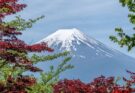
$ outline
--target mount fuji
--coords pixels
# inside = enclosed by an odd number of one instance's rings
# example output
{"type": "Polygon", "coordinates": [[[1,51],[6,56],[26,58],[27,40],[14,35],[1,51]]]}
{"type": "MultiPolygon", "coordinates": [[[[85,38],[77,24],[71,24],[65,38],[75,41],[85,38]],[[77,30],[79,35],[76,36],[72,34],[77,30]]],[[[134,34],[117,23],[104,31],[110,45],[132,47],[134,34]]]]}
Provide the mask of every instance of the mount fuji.
{"type": "MultiPolygon", "coordinates": [[[[72,79],[80,79],[83,81],[88,82],[93,79],[97,77],[102,75],[107,76],[114,76],[119,77],[117,76],[124,77],[122,76],[127,77],[128,75],[126,72],[126,70],[134,71],[135,73],[135,59],[122,53],[107,46],[96,40],[95,39],[88,36],[77,29],[75,28],[71,29],[61,29],[55,32],[47,37],[43,39],[36,43],[45,42],[47,43],[49,47],[54,48],[55,52],[59,52],[67,50],[67,51],[71,51],[72,56],[72,60],[69,63],[73,65],[74,67],[73,69],[65,71],[60,76],[61,79],[65,78],[72,79]]],[[[48,65],[43,63],[41,67],[42,68],[47,68],[48,65]]],[[[50,63],[50,65],[56,65],[59,63],[57,62],[53,62],[55,63],[50,63]]]]}

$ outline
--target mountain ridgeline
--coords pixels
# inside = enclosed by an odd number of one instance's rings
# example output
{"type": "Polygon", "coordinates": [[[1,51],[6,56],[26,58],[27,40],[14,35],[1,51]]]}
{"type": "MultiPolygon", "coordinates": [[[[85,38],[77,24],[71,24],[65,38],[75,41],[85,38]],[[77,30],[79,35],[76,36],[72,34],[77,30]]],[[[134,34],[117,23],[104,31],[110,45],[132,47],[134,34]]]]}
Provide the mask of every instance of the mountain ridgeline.
{"type": "MultiPolygon", "coordinates": [[[[71,51],[72,59],[69,63],[75,66],[74,67],[72,70],[65,71],[60,77],[61,79],[65,78],[72,79],[80,79],[83,81],[88,82],[96,77],[103,75],[106,76],[114,76],[119,77],[117,76],[123,77],[123,76],[127,77],[128,75],[126,72],[126,70],[135,71],[135,59],[124,54],[107,46],[96,40],[86,35],[77,29],[73,28],[75,29],[62,29],[55,32],[47,37],[43,39],[36,43],[45,42],[48,44],[49,47],[55,48],[54,49],[56,53],[59,52],[67,50],[67,51],[71,51]]],[[[39,64],[43,69],[50,65],[56,65],[60,63],[56,62],[53,62],[49,64],[49,65],[45,63],[39,64]]]]}

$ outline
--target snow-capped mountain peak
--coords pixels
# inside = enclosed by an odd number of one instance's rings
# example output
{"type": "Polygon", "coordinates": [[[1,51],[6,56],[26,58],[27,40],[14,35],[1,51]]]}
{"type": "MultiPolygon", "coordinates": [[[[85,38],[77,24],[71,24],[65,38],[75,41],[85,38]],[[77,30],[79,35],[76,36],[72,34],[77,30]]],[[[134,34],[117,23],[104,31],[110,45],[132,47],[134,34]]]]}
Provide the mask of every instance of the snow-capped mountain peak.
{"type": "Polygon", "coordinates": [[[74,28],[72,29],[61,29],[57,31],[49,37],[47,38],[52,38],[52,37],[56,39],[64,42],[67,41],[71,41],[75,39],[76,36],[76,38],[85,39],[85,37],[83,35],[78,29],[74,28]]]}
{"type": "MultiPolygon", "coordinates": [[[[127,76],[125,69],[135,72],[135,71],[133,71],[135,67],[135,64],[134,59],[128,56],[124,55],[124,54],[109,47],[103,44],[97,40],[86,35],[82,32],[77,29],[73,28],[74,29],[62,29],[58,30],[52,34],[47,37],[43,39],[36,43],[46,42],[49,46],[49,47],[53,48],[55,53],[59,53],[66,50],[71,50],[72,61],[71,59],[70,64],[74,66],[75,68],[66,72],[65,72],[59,77],[62,79],[66,78],[71,79],[78,79],[78,78],[84,81],[89,82],[89,80],[99,76],[101,75],[108,76],[125,76],[123,77],[127,76]]],[[[43,68],[46,72],[46,68],[52,65],[57,67],[58,65],[60,60],[56,60],[58,61],[57,63],[55,59],[55,62],[48,62],[50,63],[43,62],[43,64],[41,64],[42,70],[43,68]],[[49,64],[51,65],[48,65],[49,64]]]]}
{"type": "Polygon", "coordinates": [[[78,45],[82,42],[90,47],[92,47],[90,44],[90,43],[97,44],[97,43],[98,42],[93,39],[88,38],[86,35],[77,29],[75,28],[71,29],[62,29],[58,30],[49,36],[39,41],[40,42],[47,42],[48,45],[51,46],[55,44],[57,45],[61,44],[61,49],[71,50],[71,48],[74,48],[75,51],[76,49],[73,44],[73,42],[76,42],[78,45]]]}

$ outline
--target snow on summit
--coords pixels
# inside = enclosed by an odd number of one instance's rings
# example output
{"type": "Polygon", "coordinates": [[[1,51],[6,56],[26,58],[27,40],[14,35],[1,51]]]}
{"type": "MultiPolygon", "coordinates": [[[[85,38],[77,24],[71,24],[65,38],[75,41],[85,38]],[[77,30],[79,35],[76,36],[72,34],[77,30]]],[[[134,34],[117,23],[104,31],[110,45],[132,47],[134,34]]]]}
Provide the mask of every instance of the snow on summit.
{"type": "Polygon", "coordinates": [[[71,29],[62,29],[58,30],[49,36],[39,41],[38,43],[41,42],[47,42],[48,45],[51,46],[55,44],[57,45],[61,44],[61,49],[65,48],[67,50],[71,50],[71,47],[73,47],[75,51],[75,46],[74,48],[73,42],[76,42],[78,45],[82,42],[90,47],[94,48],[90,45],[90,43],[97,44],[97,43],[98,42],[93,39],[88,38],[86,35],[77,29],[75,28],[71,29]]]}

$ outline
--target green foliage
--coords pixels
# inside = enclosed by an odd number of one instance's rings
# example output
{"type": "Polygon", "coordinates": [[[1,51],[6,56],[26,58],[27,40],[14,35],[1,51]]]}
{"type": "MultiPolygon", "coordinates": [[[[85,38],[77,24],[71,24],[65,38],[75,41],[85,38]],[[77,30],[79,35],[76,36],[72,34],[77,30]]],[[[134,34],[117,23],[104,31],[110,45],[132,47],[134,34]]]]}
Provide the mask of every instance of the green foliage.
{"type": "MultiPolygon", "coordinates": [[[[59,80],[59,75],[63,72],[68,69],[72,69],[74,67],[71,65],[66,63],[69,63],[67,62],[71,60],[71,57],[66,57],[58,66],[55,70],[54,67],[55,66],[50,66],[50,71],[46,72],[44,72],[40,73],[40,78],[37,83],[38,84],[34,84],[36,85],[32,87],[30,91],[29,89],[29,93],[53,93],[53,85],[57,83],[59,80]]],[[[66,51],[65,53],[67,53],[66,51]]]]}
{"type": "MultiPolygon", "coordinates": [[[[39,78],[37,78],[37,82],[32,88],[31,86],[28,90],[27,89],[28,93],[54,93],[52,92],[53,90],[53,85],[57,83],[59,80],[59,75],[63,72],[68,69],[72,69],[74,67],[71,65],[67,63],[71,60],[71,57],[69,56],[67,56],[71,53],[67,51],[61,53],[45,56],[39,56],[35,54],[34,54],[28,59],[32,60],[34,66],[35,65],[40,62],[44,62],[56,59],[57,58],[64,57],[64,60],[61,62],[60,63],[56,69],[54,69],[54,65],[50,66],[50,71],[46,72],[41,72],[39,78]]],[[[1,64],[2,68],[0,68],[0,76],[1,74],[0,81],[2,82],[6,82],[7,79],[9,75],[11,75],[15,77],[19,76],[17,75],[21,75],[26,71],[22,68],[14,68],[14,69],[10,66],[8,65],[10,64],[5,64],[7,62],[4,60],[0,60],[0,66],[1,64]],[[4,63],[4,66],[3,64],[4,63]]],[[[11,50],[7,51],[15,55],[17,55],[23,57],[28,57],[27,54],[23,53],[21,53],[11,50]]]]}
{"type": "Polygon", "coordinates": [[[59,79],[59,74],[66,70],[73,68],[73,66],[69,64],[67,64],[71,59],[72,58],[68,55],[71,53],[67,52],[68,51],[62,53],[51,55],[46,56],[46,55],[39,56],[38,54],[45,51],[52,52],[53,50],[46,45],[46,43],[35,44],[31,45],[27,44],[22,40],[18,39],[18,35],[22,35],[22,32],[18,32],[21,31],[26,31],[27,28],[31,28],[35,22],[36,23],[39,20],[43,18],[44,16],[39,17],[35,19],[31,19],[27,20],[27,21],[19,16],[18,16],[13,20],[9,22],[5,22],[3,19],[8,15],[14,14],[20,11],[27,6],[24,4],[18,4],[18,0],[2,0],[1,2],[0,0],[1,5],[0,10],[0,58],[0,93],[52,93],[53,89],[52,90],[52,85],[56,83],[59,79]],[[40,62],[44,62],[48,61],[53,60],[60,57],[63,57],[64,59],[58,66],[55,70],[53,66],[50,67],[50,71],[46,72],[42,71],[40,68],[36,67],[36,64],[40,62]],[[36,72],[40,74],[39,78],[34,77],[34,75],[24,74],[24,73],[29,71],[33,73],[35,73],[36,72]],[[34,55],[30,56],[31,54],[34,55]],[[38,53],[34,54],[32,53],[38,53]]]}
{"type": "Polygon", "coordinates": [[[5,8],[0,8],[0,13],[6,13],[11,10],[9,10],[9,9],[4,7],[5,8]]]}
{"type": "Polygon", "coordinates": [[[45,16],[41,16],[39,17],[34,19],[30,19],[27,21],[19,16],[15,16],[17,17],[13,20],[12,21],[3,23],[3,25],[8,26],[10,26],[17,29],[19,31],[23,31],[27,29],[25,28],[31,28],[34,23],[35,23],[41,19],[45,18],[43,17],[45,16]]]}
{"type": "Polygon", "coordinates": [[[119,0],[119,1],[122,5],[123,7],[127,6],[130,12],[135,12],[135,1],[133,0],[119,0]]]}
{"type": "Polygon", "coordinates": [[[70,52],[66,51],[65,52],[51,55],[43,56],[39,56],[35,54],[32,55],[31,59],[34,64],[35,64],[42,61],[46,61],[53,60],[57,58],[62,57],[69,55],[70,52]]]}
{"type": "Polygon", "coordinates": [[[44,62],[56,59],[60,57],[65,57],[63,61],[58,65],[58,68],[57,66],[55,70],[53,65],[51,66],[50,67],[50,71],[46,72],[41,72],[40,75],[40,80],[39,78],[37,84],[34,84],[36,85],[32,87],[30,91],[29,89],[29,93],[53,93],[53,85],[57,83],[59,80],[59,75],[63,72],[68,69],[72,69],[73,67],[72,65],[68,64],[67,64],[71,59],[70,55],[69,57],[67,56],[71,53],[67,51],[66,51],[61,53],[45,56],[39,56],[35,54],[32,55],[31,59],[33,62],[33,64],[37,64],[37,63],[42,61],[43,62],[44,62]]]}
{"type": "MultiPolygon", "coordinates": [[[[67,64],[71,59],[70,55],[69,57],[70,52],[66,51],[61,53],[50,55],[45,55],[39,56],[38,54],[34,54],[31,56],[26,52],[19,52],[15,50],[11,49],[7,49],[9,50],[6,50],[6,53],[10,54],[19,58],[21,58],[18,60],[18,64],[11,64],[5,60],[4,59],[0,59],[0,84],[6,85],[7,81],[10,75],[11,76],[14,78],[17,78],[19,76],[23,76],[23,73],[27,71],[23,66],[17,66],[15,65],[19,65],[19,61],[24,60],[27,62],[29,62],[29,61],[33,63],[29,65],[36,65],[37,63],[42,62],[50,61],[61,57],[64,57],[64,60],[60,63],[56,69],[54,69],[54,66],[52,66],[50,67],[50,71],[46,72],[41,72],[39,78],[37,78],[37,81],[35,85],[31,87],[30,86],[27,90],[28,93],[52,93],[53,89],[53,84],[57,83],[59,80],[59,75],[63,72],[68,69],[72,69],[73,67],[72,65],[68,64],[67,64]]],[[[9,22],[3,22],[0,24],[6,27],[10,27],[14,28],[18,31],[24,31],[28,28],[31,28],[35,22],[36,23],[39,20],[43,18],[44,16],[39,17],[35,19],[30,19],[27,21],[19,16],[16,16],[16,19],[13,20],[9,22]]],[[[9,10],[6,9],[0,9],[0,14],[1,12],[4,13],[9,10]]],[[[35,69],[37,70],[37,68],[32,68],[35,69]]],[[[31,76],[34,77],[34,76],[35,75],[31,76]]],[[[30,76],[29,74],[28,76],[30,76]]],[[[22,93],[24,93],[23,91],[22,93]]]]}
{"type": "MultiPolygon", "coordinates": [[[[135,46],[135,34],[134,33],[131,35],[126,34],[123,30],[122,28],[116,28],[115,31],[117,32],[117,36],[110,36],[110,39],[114,42],[120,45],[121,47],[126,46],[128,49],[128,51],[132,50],[135,46]]],[[[130,12],[128,16],[130,23],[134,25],[135,23],[135,1],[133,0],[119,0],[123,7],[128,7],[129,11],[130,12]]],[[[135,30],[135,27],[133,27],[133,30],[135,30]]]]}

